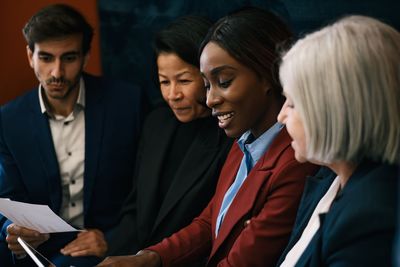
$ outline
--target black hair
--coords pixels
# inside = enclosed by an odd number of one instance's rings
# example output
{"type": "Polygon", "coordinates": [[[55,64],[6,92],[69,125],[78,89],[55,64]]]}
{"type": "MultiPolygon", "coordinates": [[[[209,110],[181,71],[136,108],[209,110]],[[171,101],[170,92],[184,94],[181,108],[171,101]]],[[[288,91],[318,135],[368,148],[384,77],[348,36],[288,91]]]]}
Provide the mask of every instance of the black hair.
{"type": "Polygon", "coordinates": [[[279,80],[279,63],[282,46],[288,45],[292,38],[292,33],[288,26],[274,13],[259,8],[251,7],[247,7],[236,11],[222,18],[216,22],[209,31],[200,48],[199,53],[201,53],[204,48],[209,42],[213,42],[225,50],[231,56],[241,63],[254,71],[259,77],[264,78],[271,84],[273,90],[277,95],[281,95],[282,89],[279,80]]]}
{"type": "Polygon", "coordinates": [[[83,16],[83,15],[73,8],[64,4],[56,4],[45,7],[32,16],[23,28],[23,33],[26,40],[31,51],[34,51],[34,44],[48,40],[57,39],[74,34],[82,34],[83,38],[82,43],[82,51],[85,55],[90,49],[91,43],[93,36],[93,29],[83,16]]]}
{"type": "Polygon", "coordinates": [[[212,24],[208,19],[203,17],[190,15],[179,18],[157,33],[154,40],[153,47],[156,57],[161,53],[173,53],[175,54],[184,61],[199,68],[199,64],[198,51],[203,40],[212,24]]]}

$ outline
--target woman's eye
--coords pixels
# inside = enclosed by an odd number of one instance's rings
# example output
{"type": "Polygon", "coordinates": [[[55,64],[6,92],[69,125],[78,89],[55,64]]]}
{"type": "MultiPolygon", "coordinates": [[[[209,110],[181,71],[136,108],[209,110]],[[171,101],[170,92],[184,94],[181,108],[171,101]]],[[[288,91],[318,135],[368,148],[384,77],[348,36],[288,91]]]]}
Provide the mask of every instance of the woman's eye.
{"type": "Polygon", "coordinates": [[[178,81],[182,84],[187,84],[191,83],[191,80],[185,79],[183,79],[178,81]]]}
{"type": "Polygon", "coordinates": [[[204,87],[208,92],[210,89],[210,84],[205,83],[204,86],[204,87]]]}
{"type": "Polygon", "coordinates": [[[162,80],[158,82],[161,84],[159,85],[168,85],[169,83],[170,82],[166,80],[162,80]]]}
{"type": "Polygon", "coordinates": [[[228,88],[231,84],[233,79],[229,79],[231,80],[221,81],[218,82],[219,86],[219,87],[224,88],[228,88]]]}

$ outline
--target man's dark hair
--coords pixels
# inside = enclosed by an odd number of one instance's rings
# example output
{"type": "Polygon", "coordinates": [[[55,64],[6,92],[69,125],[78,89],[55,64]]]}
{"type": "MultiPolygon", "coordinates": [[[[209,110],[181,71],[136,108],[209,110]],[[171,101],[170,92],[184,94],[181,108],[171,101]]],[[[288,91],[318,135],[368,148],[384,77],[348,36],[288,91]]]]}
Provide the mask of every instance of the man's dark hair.
{"type": "Polygon", "coordinates": [[[58,39],[75,34],[82,34],[83,37],[82,42],[82,50],[83,54],[87,54],[90,49],[93,33],[93,29],[83,16],[83,15],[73,8],[64,4],[57,4],[53,5],[50,5],[42,9],[32,16],[23,28],[23,33],[26,40],[31,51],[34,51],[34,44],[49,40],[58,39]]]}

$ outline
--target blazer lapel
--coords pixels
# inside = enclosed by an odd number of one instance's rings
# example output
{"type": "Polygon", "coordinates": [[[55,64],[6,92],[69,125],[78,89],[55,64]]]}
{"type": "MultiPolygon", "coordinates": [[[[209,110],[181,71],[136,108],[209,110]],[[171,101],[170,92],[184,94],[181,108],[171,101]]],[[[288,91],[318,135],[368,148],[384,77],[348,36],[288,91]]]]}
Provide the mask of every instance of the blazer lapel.
{"type": "Polygon", "coordinates": [[[40,107],[37,90],[32,96],[31,102],[30,127],[39,149],[43,172],[48,180],[49,187],[45,193],[50,195],[51,207],[57,213],[61,206],[61,181],[56,153],[55,152],[53,141],[47,115],[42,113],[40,107]]]}
{"type": "Polygon", "coordinates": [[[84,77],[86,93],[85,114],[85,160],[84,183],[84,212],[85,214],[90,205],[92,190],[98,167],[99,152],[102,145],[103,127],[105,108],[101,93],[101,84],[97,84],[87,76],[84,77]]]}
{"type": "Polygon", "coordinates": [[[320,223],[320,227],[313,237],[303,253],[297,262],[295,266],[297,267],[304,266],[320,266],[322,265],[321,260],[321,250],[322,246],[321,241],[322,243],[321,234],[321,230],[323,227],[325,221],[326,213],[320,213],[319,216],[320,223]]]}
{"type": "MultiPolygon", "coordinates": [[[[222,244],[228,237],[235,225],[252,210],[257,200],[258,193],[264,183],[265,184],[268,180],[270,171],[275,165],[281,153],[286,147],[290,145],[290,138],[286,131],[285,127],[277,136],[266,153],[264,154],[253,168],[239,190],[231,205],[231,206],[226,215],[217,237],[215,240],[210,257],[211,258],[222,244]]],[[[217,209],[213,217],[213,225],[215,230],[215,222],[225,193],[229,186],[221,193],[222,197],[218,201],[217,209]]],[[[232,183],[236,175],[237,169],[236,170],[230,179],[232,183]]],[[[236,163],[238,167],[243,156],[242,155],[236,163]]]]}
{"type": "Polygon", "coordinates": [[[147,229],[147,231],[138,231],[139,235],[143,234],[143,237],[148,236],[148,232],[152,230],[152,225],[148,225],[149,217],[154,211],[154,209],[160,208],[155,206],[156,200],[154,197],[157,193],[160,174],[162,170],[165,157],[170,143],[178,123],[177,120],[169,119],[162,122],[163,138],[159,138],[158,132],[151,132],[155,135],[145,137],[152,143],[144,145],[147,147],[147,151],[142,151],[143,155],[144,155],[140,162],[147,162],[149,163],[138,167],[141,169],[139,177],[144,177],[147,179],[138,179],[138,184],[137,188],[146,188],[146,190],[138,190],[137,193],[138,210],[137,218],[140,229],[147,229]]]}
{"type": "Polygon", "coordinates": [[[298,210],[295,226],[292,233],[290,240],[284,255],[292,248],[299,239],[308,223],[315,208],[321,199],[329,188],[333,181],[336,176],[333,172],[324,167],[316,174],[316,175],[307,179],[300,206],[298,210]]]}
{"type": "MultiPolygon", "coordinates": [[[[218,148],[218,142],[213,135],[218,133],[212,131],[200,129],[197,135],[195,136],[195,140],[192,144],[187,152],[187,155],[182,162],[181,166],[177,172],[176,177],[171,185],[169,190],[161,207],[153,229],[153,232],[165,217],[191,187],[197,180],[201,179],[205,168],[210,165],[214,159],[211,155],[215,155],[218,148]]],[[[212,123],[216,123],[213,120],[212,123]]]]}

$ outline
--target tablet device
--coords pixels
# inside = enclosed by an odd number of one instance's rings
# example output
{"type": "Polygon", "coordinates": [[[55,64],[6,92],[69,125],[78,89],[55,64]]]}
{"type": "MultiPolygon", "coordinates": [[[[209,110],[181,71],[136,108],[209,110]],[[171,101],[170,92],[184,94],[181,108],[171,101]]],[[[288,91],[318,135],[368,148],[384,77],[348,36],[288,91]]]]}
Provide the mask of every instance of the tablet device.
{"type": "Polygon", "coordinates": [[[31,246],[20,237],[18,237],[17,240],[21,246],[22,246],[25,251],[30,257],[38,267],[58,267],[54,264],[44,256],[31,246]]]}

